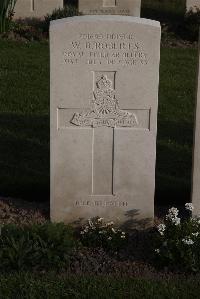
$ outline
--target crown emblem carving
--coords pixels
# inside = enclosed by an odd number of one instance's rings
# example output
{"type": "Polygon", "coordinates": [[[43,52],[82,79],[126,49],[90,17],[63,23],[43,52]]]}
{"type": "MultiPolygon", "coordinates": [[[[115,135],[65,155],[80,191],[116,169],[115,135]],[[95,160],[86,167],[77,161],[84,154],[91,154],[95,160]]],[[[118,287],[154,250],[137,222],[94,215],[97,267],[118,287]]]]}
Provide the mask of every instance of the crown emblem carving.
{"type": "Polygon", "coordinates": [[[111,127],[132,127],[137,126],[138,122],[135,114],[120,109],[118,101],[115,96],[115,91],[113,88],[113,83],[106,75],[102,75],[100,79],[96,83],[96,88],[93,94],[93,99],[91,103],[90,111],[86,112],[84,111],[80,113],[75,113],[71,121],[71,123],[78,126],[82,126],[87,127],[85,126],[98,127],[104,126],[111,127]]]}

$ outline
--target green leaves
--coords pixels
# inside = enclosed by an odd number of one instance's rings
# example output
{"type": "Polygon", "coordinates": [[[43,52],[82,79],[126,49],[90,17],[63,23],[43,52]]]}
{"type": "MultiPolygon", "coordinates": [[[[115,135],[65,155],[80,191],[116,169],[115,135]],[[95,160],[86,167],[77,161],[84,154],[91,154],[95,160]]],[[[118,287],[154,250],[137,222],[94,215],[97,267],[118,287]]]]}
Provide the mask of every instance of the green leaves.
{"type": "Polygon", "coordinates": [[[105,222],[103,218],[95,217],[96,218],[89,219],[86,225],[85,225],[80,233],[81,240],[83,245],[89,247],[98,248],[102,248],[107,251],[115,252],[117,251],[127,243],[127,234],[119,229],[116,229],[113,222],[105,222]]]}
{"type": "Polygon", "coordinates": [[[20,225],[22,226],[8,225],[3,227],[0,239],[0,268],[2,271],[9,270],[27,270],[36,269],[40,270],[59,269],[59,270],[67,267],[69,258],[70,255],[77,244],[74,237],[74,232],[70,227],[63,224],[54,224],[48,223],[43,225],[20,225]]]}
{"type": "Polygon", "coordinates": [[[165,224],[160,224],[157,228],[160,235],[158,237],[155,252],[156,252],[156,256],[155,260],[158,266],[170,268],[168,269],[172,270],[176,270],[187,272],[196,272],[200,271],[200,218],[192,218],[191,213],[193,209],[193,205],[188,203],[184,206],[188,214],[189,214],[187,218],[180,219],[178,216],[179,211],[175,208],[171,208],[165,218],[165,224]]]}
{"type": "Polygon", "coordinates": [[[17,0],[0,0],[0,33],[3,33],[7,31],[8,29],[13,16],[14,10],[15,5],[17,0]]]}

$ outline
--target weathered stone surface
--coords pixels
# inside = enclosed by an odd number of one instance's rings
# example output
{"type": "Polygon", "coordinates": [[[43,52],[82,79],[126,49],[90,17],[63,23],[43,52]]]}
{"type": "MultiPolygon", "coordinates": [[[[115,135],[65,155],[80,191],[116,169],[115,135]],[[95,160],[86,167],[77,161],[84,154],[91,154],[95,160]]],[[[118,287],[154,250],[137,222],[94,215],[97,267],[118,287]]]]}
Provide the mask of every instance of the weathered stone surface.
{"type": "Polygon", "coordinates": [[[127,15],[131,16],[140,17],[141,4],[141,0],[79,0],[79,12],[80,12],[85,15],[127,15]]]}
{"type": "Polygon", "coordinates": [[[199,10],[200,8],[200,0],[186,0],[186,7],[187,11],[193,10],[191,11],[196,12],[198,8],[199,10]]]}
{"type": "Polygon", "coordinates": [[[198,73],[197,88],[196,109],[196,113],[194,137],[194,145],[193,170],[192,191],[192,204],[193,202],[195,208],[194,210],[194,214],[199,215],[200,215],[200,38],[199,40],[199,56],[198,73]]]}
{"type": "Polygon", "coordinates": [[[15,11],[14,18],[16,19],[18,19],[23,18],[21,19],[28,18],[42,18],[47,14],[51,14],[54,9],[63,8],[63,0],[17,0],[17,2],[14,11],[15,11]]]}
{"type": "Polygon", "coordinates": [[[73,222],[79,219],[85,219],[96,216],[100,216],[120,223],[129,226],[150,224],[154,216],[154,194],[156,147],[157,116],[160,48],[160,23],[153,21],[131,17],[117,16],[81,16],[51,22],[50,30],[51,76],[51,220],[56,221],[73,222]]]}

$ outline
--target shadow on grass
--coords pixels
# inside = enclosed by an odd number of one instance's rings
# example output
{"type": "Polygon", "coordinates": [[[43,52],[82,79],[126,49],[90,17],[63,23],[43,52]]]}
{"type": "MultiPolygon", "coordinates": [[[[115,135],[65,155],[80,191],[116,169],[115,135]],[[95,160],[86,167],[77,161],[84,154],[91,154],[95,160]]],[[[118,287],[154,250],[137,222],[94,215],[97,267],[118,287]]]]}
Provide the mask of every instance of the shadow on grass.
{"type": "Polygon", "coordinates": [[[24,115],[5,113],[1,113],[0,118],[0,194],[4,196],[13,196],[23,198],[27,200],[41,201],[49,200],[49,115],[24,115]]]}
{"type": "Polygon", "coordinates": [[[153,0],[155,1],[149,0],[143,0],[142,3],[141,17],[147,18],[160,21],[161,22],[170,22],[175,23],[179,22],[183,20],[185,14],[186,8],[185,0],[153,0]]]}
{"type": "MultiPolygon", "coordinates": [[[[50,171],[49,158],[49,115],[26,115],[10,113],[0,113],[0,195],[17,197],[28,200],[41,201],[49,201],[49,175],[50,171]]],[[[172,204],[179,205],[190,199],[190,188],[192,157],[193,127],[191,123],[184,123],[168,121],[159,121],[157,152],[156,185],[156,204],[160,205],[165,204],[172,204]]]]}
{"type": "Polygon", "coordinates": [[[126,219],[124,223],[121,228],[123,229],[121,230],[128,230],[132,231],[133,229],[137,229],[144,230],[152,225],[152,220],[151,218],[139,219],[138,218],[140,215],[141,211],[137,209],[133,209],[131,210],[130,210],[125,213],[126,219]]]}
{"type": "Polygon", "coordinates": [[[158,205],[167,204],[181,205],[190,200],[191,184],[192,155],[193,133],[193,124],[173,121],[159,121],[158,137],[157,148],[157,156],[156,179],[156,202],[158,205]]]}

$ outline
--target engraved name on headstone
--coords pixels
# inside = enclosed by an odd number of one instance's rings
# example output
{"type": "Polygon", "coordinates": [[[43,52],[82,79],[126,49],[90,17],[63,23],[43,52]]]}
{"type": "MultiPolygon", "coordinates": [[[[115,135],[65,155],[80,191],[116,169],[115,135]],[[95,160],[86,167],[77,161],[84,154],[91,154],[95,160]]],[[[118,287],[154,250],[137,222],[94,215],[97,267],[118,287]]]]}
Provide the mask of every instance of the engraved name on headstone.
{"type": "Polygon", "coordinates": [[[127,15],[131,16],[140,17],[141,4],[141,0],[79,0],[79,12],[85,15],[127,15]]]}
{"type": "Polygon", "coordinates": [[[84,219],[99,216],[134,226],[139,223],[145,225],[150,224],[154,215],[154,198],[156,143],[160,40],[160,26],[158,22],[121,16],[85,16],[65,19],[52,22],[50,28],[51,72],[51,217],[52,221],[62,221],[70,223],[79,219],[84,219]]]}
{"type": "Polygon", "coordinates": [[[36,18],[43,18],[44,16],[53,12],[53,10],[60,8],[63,8],[63,0],[17,0],[14,11],[15,12],[14,17],[15,19],[36,18]]]}

